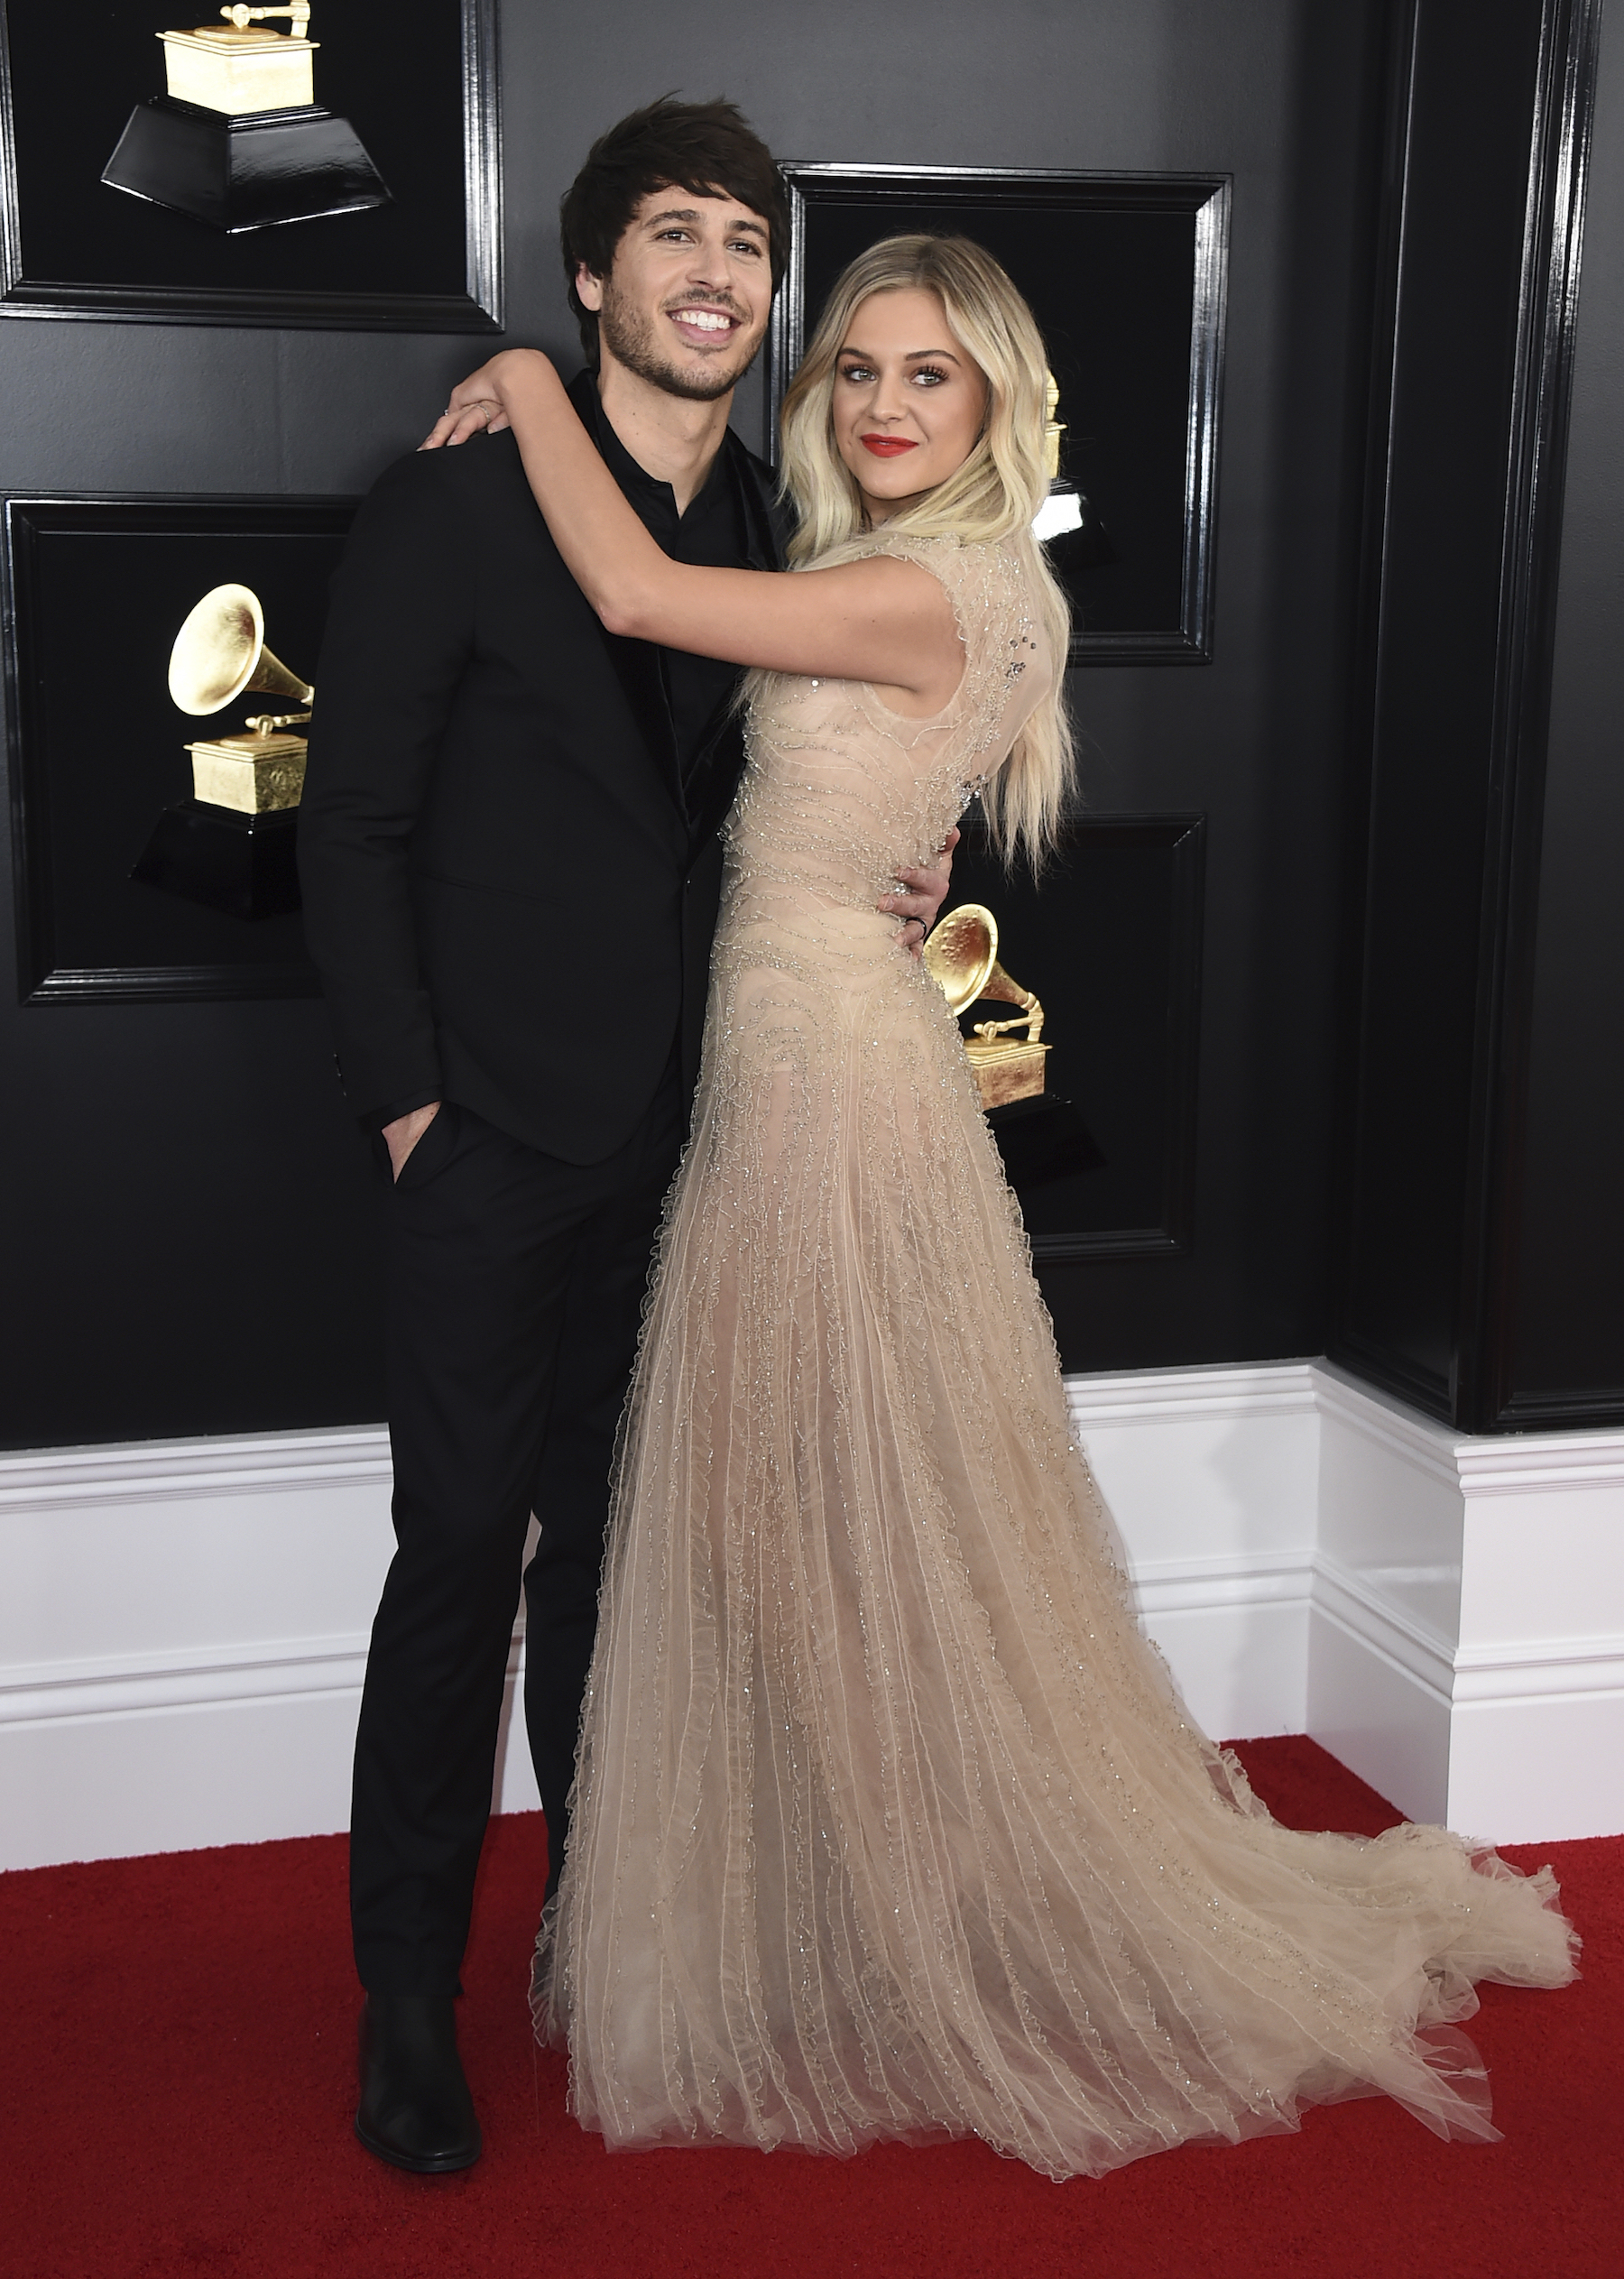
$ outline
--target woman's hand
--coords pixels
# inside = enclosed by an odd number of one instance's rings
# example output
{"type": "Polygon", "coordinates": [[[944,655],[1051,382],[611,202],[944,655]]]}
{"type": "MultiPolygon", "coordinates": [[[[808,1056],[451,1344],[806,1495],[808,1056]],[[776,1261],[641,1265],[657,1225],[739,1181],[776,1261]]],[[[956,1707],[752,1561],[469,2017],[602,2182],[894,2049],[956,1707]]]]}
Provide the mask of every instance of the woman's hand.
{"type": "Polygon", "coordinates": [[[953,854],[962,834],[954,826],[930,865],[900,869],[898,874],[898,890],[883,898],[877,907],[901,920],[901,946],[918,958],[921,955],[924,943],[950,890],[953,854]]]}
{"type": "Polygon", "coordinates": [[[537,377],[537,366],[552,373],[551,361],[538,350],[512,349],[500,352],[454,388],[448,405],[420,448],[425,450],[460,444],[480,431],[494,433],[512,425],[504,391],[521,372],[537,377]]]}

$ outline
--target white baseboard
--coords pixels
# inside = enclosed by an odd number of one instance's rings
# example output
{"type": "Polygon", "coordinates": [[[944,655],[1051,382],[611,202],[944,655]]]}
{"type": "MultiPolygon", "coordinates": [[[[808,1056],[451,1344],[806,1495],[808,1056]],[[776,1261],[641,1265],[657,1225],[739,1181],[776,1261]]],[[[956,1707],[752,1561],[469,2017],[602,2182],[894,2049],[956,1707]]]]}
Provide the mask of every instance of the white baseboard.
{"type": "Polygon", "coordinates": [[[1166,1656],[1196,1722],[1219,1736],[1278,1734],[1303,1730],[1315,1533],[1317,1422],[1312,1371],[1306,1363],[1075,1377],[1067,1381],[1072,1422],[1118,1527],[1146,1628],[1166,1656]]]}
{"type": "Polygon", "coordinates": [[[0,1459],[0,1865],[10,1867],[338,1830],[348,1822],[348,1761],[373,1608],[392,1547],[388,1435],[374,1429],[62,1450],[0,1459]]]}
{"type": "Polygon", "coordinates": [[[1321,1362],[1073,1378],[1067,1386],[1074,1421],[1121,1531],[1147,1629],[1164,1649],[1197,1721],[1215,1735],[1306,1730],[1409,1814],[1498,1842],[1553,1841],[1624,1831],[1624,1431],[1469,1438],[1418,1416],[1321,1362]]]}
{"type": "MultiPolygon", "coordinates": [[[[0,1868],[341,1831],[348,1823],[350,1763],[372,1616],[392,1548],[388,1434],[375,1427],[62,1450],[0,1458],[0,1868]]],[[[498,1809],[534,1809],[539,1802],[522,1737],[510,1746],[521,1643],[515,1638],[498,1769],[498,1809]]]]}
{"type": "MultiPolygon", "coordinates": [[[[1624,1432],[1465,1441],[1315,1362],[1075,1378],[1067,1385],[1074,1421],[1116,1518],[1147,1629],[1162,1647],[1196,1720],[1217,1735],[1309,1731],[1408,1813],[1497,1841],[1536,1841],[1624,1830],[1624,1432]]],[[[371,1616],[392,1546],[387,1435],[373,1428],[0,1455],[0,1868],[337,1831],[347,1823],[349,1761],[371,1616]]],[[[498,1810],[533,1809],[538,1800],[513,1699],[521,1648],[516,1638],[496,1786],[498,1810]]]]}
{"type": "Polygon", "coordinates": [[[1306,1729],[1409,1813],[1499,1842],[1555,1841],[1624,1832],[1624,1431],[1465,1437],[1321,1364],[1314,1372],[1322,1422],[1320,1496],[1306,1729]]]}

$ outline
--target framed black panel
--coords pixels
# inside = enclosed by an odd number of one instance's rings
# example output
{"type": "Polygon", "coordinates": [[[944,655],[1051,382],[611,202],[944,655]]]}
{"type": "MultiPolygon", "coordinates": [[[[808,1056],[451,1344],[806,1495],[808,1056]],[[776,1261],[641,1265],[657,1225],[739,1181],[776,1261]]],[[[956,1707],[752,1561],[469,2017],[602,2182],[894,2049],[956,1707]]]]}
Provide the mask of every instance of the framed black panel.
{"type": "MultiPolygon", "coordinates": [[[[1066,821],[1054,858],[1036,884],[1023,868],[1008,872],[971,821],[954,861],[952,906],[973,901],[991,909],[999,924],[999,962],[1044,1006],[1047,1090],[1076,1106],[1104,1161],[1092,1167],[1025,1186],[1012,1170],[1037,1263],[1173,1255],[1188,1250],[1192,1231],[1205,828],[1203,816],[1080,815],[1066,821]]],[[[982,1004],[962,1017],[966,1035],[976,1020],[1010,1012],[1010,1007],[982,1004]]]]}
{"type": "Polygon", "coordinates": [[[1368,768],[1348,968],[1352,979],[1342,1167],[1343,1246],[1331,1356],[1457,1426],[1478,1432],[1619,1416],[1610,1380],[1587,1399],[1557,1387],[1526,1404],[1517,1384],[1518,1246],[1527,1174],[1529,1047],[1564,477],[1601,0],[1401,0],[1394,9],[1386,134],[1382,260],[1371,391],[1361,669],[1368,768]]]}
{"type": "MultiPolygon", "coordinates": [[[[314,114],[257,113],[233,125],[239,152],[292,125],[360,148],[387,191],[386,203],[263,225],[235,208],[231,230],[112,186],[102,178],[129,126],[192,136],[198,148],[180,159],[207,171],[225,134],[220,114],[165,98],[165,53],[156,34],[218,14],[212,5],[188,14],[161,0],[76,0],[73,5],[0,0],[0,314],[262,326],[492,333],[503,325],[502,226],[496,0],[417,0],[409,11],[378,11],[348,0],[314,0],[314,114]]],[[[287,163],[273,155],[259,164],[264,180],[287,163]]]]}
{"type": "Polygon", "coordinates": [[[269,645],[302,678],[315,673],[328,588],[357,502],[340,499],[109,496],[5,499],[5,678],[20,999],[32,1004],[111,998],[152,1000],[301,996],[318,993],[297,912],[247,921],[131,879],[161,812],[191,792],[189,739],[239,731],[244,718],[274,700],[247,695],[205,723],[179,713],[169,696],[166,670],[174,637],[194,603],[216,585],[244,583],[261,598],[269,645]]]}
{"type": "Polygon", "coordinates": [[[1229,178],[791,163],[783,169],[792,209],[789,265],[775,307],[769,374],[772,435],[784,392],[835,279],[850,259],[883,236],[918,230],[971,236],[1001,260],[1032,307],[1048,349],[1066,427],[1062,468],[1093,510],[1088,531],[1057,540],[1049,551],[1074,602],[1073,663],[1204,663],[1211,660],[1218,431],[1227,269],[1229,178]]]}

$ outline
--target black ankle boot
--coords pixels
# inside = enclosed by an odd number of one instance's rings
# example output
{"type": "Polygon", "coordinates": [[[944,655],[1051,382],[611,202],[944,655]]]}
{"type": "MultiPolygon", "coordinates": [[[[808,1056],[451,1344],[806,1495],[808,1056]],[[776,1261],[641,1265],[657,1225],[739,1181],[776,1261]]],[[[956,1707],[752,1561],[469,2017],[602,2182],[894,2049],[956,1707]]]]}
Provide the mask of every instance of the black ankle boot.
{"type": "Polygon", "coordinates": [[[396,2166],[421,2173],[446,2173],[470,2166],[480,2155],[483,2139],[457,2047],[453,1999],[448,1997],[367,1994],[360,2019],[360,2100],[355,2124],[356,2136],[370,2152],[396,2166]]]}

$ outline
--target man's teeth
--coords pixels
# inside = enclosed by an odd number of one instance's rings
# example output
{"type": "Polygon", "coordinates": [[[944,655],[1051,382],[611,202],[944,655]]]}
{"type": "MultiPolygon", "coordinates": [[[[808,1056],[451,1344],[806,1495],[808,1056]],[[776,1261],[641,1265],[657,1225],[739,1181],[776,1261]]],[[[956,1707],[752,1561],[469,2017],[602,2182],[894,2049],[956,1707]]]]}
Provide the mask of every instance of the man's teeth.
{"type": "Polygon", "coordinates": [[[685,309],[676,312],[679,321],[707,330],[717,331],[731,330],[733,320],[726,316],[702,309],[685,309]]]}

